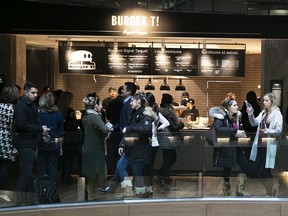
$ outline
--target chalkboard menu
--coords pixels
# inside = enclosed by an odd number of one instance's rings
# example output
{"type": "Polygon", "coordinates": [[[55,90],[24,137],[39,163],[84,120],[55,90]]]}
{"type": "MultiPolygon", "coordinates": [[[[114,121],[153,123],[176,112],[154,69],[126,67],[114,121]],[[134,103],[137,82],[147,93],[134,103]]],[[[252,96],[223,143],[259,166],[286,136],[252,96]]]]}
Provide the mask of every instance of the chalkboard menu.
{"type": "Polygon", "coordinates": [[[237,76],[244,77],[245,57],[245,50],[228,50],[212,49],[206,50],[201,50],[200,57],[200,66],[199,75],[202,76],[237,76]]]}
{"type": "Polygon", "coordinates": [[[115,50],[112,48],[107,48],[107,74],[116,74],[127,75],[131,74],[136,75],[147,75],[151,74],[150,63],[150,59],[151,53],[149,48],[137,48],[131,47],[133,48],[117,48],[119,49],[115,50]]]}
{"type": "Polygon", "coordinates": [[[153,55],[154,59],[153,64],[153,74],[156,75],[172,75],[178,76],[176,75],[187,76],[197,76],[198,74],[198,49],[165,49],[162,53],[161,49],[153,49],[153,55]]]}

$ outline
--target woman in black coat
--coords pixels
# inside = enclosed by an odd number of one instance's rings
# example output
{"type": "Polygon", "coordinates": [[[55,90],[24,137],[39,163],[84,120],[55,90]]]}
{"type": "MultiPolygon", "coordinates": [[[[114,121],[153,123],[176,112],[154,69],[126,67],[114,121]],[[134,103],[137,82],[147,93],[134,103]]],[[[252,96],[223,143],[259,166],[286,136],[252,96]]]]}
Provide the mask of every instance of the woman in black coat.
{"type": "MultiPolygon", "coordinates": [[[[135,177],[135,193],[138,197],[145,194],[143,171],[144,166],[151,161],[151,149],[152,127],[152,123],[157,117],[156,113],[152,111],[151,107],[146,107],[146,98],[144,93],[138,93],[133,95],[130,104],[132,108],[132,112],[130,115],[127,126],[123,129],[124,137],[124,141],[125,153],[128,159],[130,165],[132,169],[133,176],[135,177]]],[[[121,185],[123,189],[128,187],[132,188],[132,183],[130,179],[122,181],[121,185]]]]}
{"type": "Polygon", "coordinates": [[[244,182],[249,165],[242,151],[241,147],[236,148],[238,138],[245,137],[246,135],[244,130],[240,130],[240,125],[241,113],[238,109],[238,105],[235,99],[227,98],[222,102],[222,107],[214,107],[209,110],[209,115],[214,117],[214,122],[212,126],[215,130],[218,137],[224,136],[229,138],[229,145],[220,147],[215,147],[213,153],[213,162],[215,166],[223,167],[223,175],[224,181],[223,192],[225,196],[231,196],[230,179],[230,175],[233,167],[238,164],[241,168],[241,173],[239,173],[237,177],[237,181],[236,194],[240,196],[248,195],[245,191],[244,186],[244,182]],[[238,179],[242,181],[238,183],[238,179]]]}

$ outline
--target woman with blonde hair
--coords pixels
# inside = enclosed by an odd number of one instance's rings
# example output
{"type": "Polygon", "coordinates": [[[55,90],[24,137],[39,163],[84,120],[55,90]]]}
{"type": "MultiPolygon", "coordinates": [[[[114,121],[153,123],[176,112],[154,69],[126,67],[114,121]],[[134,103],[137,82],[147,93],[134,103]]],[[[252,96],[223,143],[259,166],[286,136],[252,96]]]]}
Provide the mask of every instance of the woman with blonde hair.
{"type": "Polygon", "coordinates": [[[264,178],[263,184],[266,190],[266,196],[275,196],[275,192],[273,189],[273,177],[271,172],[275,165],[276,155],[277,151],[277,147],[279,144],[279,137],[281,136],[283,125],[283,117],[280,110],[276,104],[276,98],[273,93],[269,92],[264,95],[263,100],[263,109],[260,114],[256,118],[254,115],[254,111],[252,107],[247,107],[246,111],[248,112],[249,121],[252,126],[258,126],[257,130],[253,144],[250,156],[250,160],[254,162],[253,167],[257,168],[256,172],[256,176],[260,178],[264,178]]]}
{"type": "Polygon", "coordinates": [[[87,186],[87,193],[89,201],[95,200],[95,191],[96,185],[100,183],[105,180],[107,176],[107,172],[105,158],[105,138],[108,134],[108,129],[101,117],[101,113],[102,105],[99,98],[96,93],[92,93],[87,95],[83,100],[85,106],[85,110],[82,116],[82,123],[84,131],[84,140],[82,148],[82,175],[86,176],[87,186]]]}

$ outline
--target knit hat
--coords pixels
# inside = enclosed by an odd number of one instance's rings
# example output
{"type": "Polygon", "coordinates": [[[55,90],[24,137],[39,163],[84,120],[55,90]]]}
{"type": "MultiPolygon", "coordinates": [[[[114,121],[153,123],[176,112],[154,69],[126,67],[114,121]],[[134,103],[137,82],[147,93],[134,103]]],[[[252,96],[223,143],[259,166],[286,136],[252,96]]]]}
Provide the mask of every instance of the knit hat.
{"type": "Polygon", "coordinates": [[[174,100],[173,96],[167,93],[166,93],[162,94],[162,96],[161,103],[164,104],[172,104],[173,100],[174,100]]]}

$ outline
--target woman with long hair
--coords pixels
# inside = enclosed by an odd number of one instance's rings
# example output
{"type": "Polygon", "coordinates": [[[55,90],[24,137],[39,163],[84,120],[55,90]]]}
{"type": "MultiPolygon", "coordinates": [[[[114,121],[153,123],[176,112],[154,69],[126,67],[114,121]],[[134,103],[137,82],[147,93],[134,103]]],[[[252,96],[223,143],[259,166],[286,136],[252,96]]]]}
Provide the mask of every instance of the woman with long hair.
{"type": "Polygon", "coordinates": [[[43,141],[39,144],[38,149],[38,156],[36,160],[37,177],[40,178],[44,176],[44,175],[48,175],[52,180],[56,182],[57,175],[58,161],[59,157],[62,153],[62,148],[64,132],[64,120],[62,114],[58,110],[57,106],[54,103],[54,98],[53,94],[49,92],[50,93],[43,93],[39,99],[39,108],[38,115],[42,125],[46,125],[50,129],[48,135],[43,136],[43,141]]]}
{"type": "Polygon", "coordinates": [[[80,128],[80,119],[77,120],[75,110],[71,107],[74,97],[73,93],[64,90],[61,94],[58,100],[57,105],[59,110],[62,114],[65,120],[64,125],[65,134],[63,142],[63,153],[61,162],[62,174],[62,182],[65,184],[70,184],[75,183],[71,174],[74,159],[77,155],[79,171],[81,167],[81,154],[82,136],[80,128]]]}
{"type": "Polygon", "coordinates": [[[147,105],[152,108],[152,110],[156,113],[157,117],[158,118],[154,120],[152,124],[152,132],[151,153],[151,161],[148,166],[146,172],[147,170],[147,185],[146,192],[153,193],[154,169],[154,162],[157,154],[159,150],[159,144],[157,136],[157,133],[161,133],[165,127],[166,129],[170,124],[168,120],[160,113],[160,109],[158,105],[155,100],[155,96],[151,92],[147,92],[146,95],[147,105]]]}
{"type": "Polygon", "coordinates": [[[172,104],[174,99],[172,95],[165,93],[162,96],[160,107],[160,112],[169,122],[169,127],[163,129],[163,131],[158,134],[158,141],[163,154],[163,161],[157,178],[156,179],[162,186],[164,188],[168,190],[179,190],[176,186],[172,184],[172,179],[170,176],[170,172],[171,168],[175,163],[177,159],[177,154],[176,150],[181,142],[181,138],[179,132],[179,130],[184,128],[184,123],[178,120],[178,118],[172,104]]]}
{"type": "Polygon", "coordinates": [[[252,126],[258,126],[257,130],[253,144],[250,156],[250,160],[255,164],[252,166],[257,168],[257,172],[256,176],[264,178],[264,181],[262,181],[266,190],[266,196],[275,196],[276,191],[273,188],[273,181],[272,170],[275,166],[276,155],[277,151],[277,147],[279,144],[279,138],[282,134],[283,122],[283,117],[280,110],[277,106],[276,102],[277,102],[275,95],[270,92],[264,95],[263,100],[263,109],[260,114],[256,118],[254,115],[254,111],[252,107],[249,107],[246,109],[249,117],[249,121],[252,126]]]}
{"type": "Polygon", "coordinates": [[[215,147],[213,153],[213,162],[215,166],[224,168],[222,174],[224,182],[223,187],[223,192],[224,196],[231,196],[231,186],[230,179],[232,168],[238,164],[240,166],[241,170],[237,177],[236,196],[249,196],[250,194],[246,193],[245,188],[246,173],[248,172],[249,164],[244,155],[241,148],[236,146],[238,139],[246,136],[245,132],[240,128],[241,117],[241,113],[238,109],[238,104],[234,97],[226,97],[222,103],[220,107],[212,107],[209,111],[210,116],[214,117],[214,124],[210,127],[214,127],[217,135],[225,136],[229,138],[229,145],[219,147],[215,147]]]}

